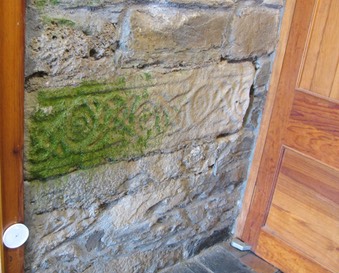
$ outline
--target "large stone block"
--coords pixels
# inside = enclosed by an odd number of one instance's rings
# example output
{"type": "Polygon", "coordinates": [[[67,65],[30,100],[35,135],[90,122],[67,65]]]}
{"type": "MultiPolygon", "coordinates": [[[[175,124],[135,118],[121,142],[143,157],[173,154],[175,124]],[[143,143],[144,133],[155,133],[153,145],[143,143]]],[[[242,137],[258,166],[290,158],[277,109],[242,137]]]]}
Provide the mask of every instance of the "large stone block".
{"type": "Polygon", "coordinates": [[[279,8],[283,6],[284,4],[284,0],[264,0],[263,3],[270,6],[279,7],[279,8]]]}
{"type": "Polygon", "coordinates": [[[218,7],[229,7],[233,5],[235,1],[233,0],[169,0],[169,2],[173,3],[186,5],[193,6],[199,6],[218,7]]]}
{"type": "Polygon", "coordinates": [[[270,57],[259,58],[255,63],[257,69],[254,82],[254,86],[255,88],[264,86],[268,85],[270,79],[271,73],[272,60],[272,56],[270,57]]]}
{"type": "Polygon", "coordinates": [[[25,170],[27,179],[44,178],[69,172],[79,168],[85,168],[106,162],[136,157],[157,150],[170,150],[196,139],[210,139],[222,134],[232,134],[240,129],[249,103],[249,93],[254,77],[254,66],[250,63],[229,64],[224,62],[198,69],[176,71],[168,74],[141,74],[125,79],[121,78],[113,84],[83,84],[77,87],[67,87],[55,90],[45,90],[27,94],[26,103],[26,112],[28,135],[25,170]]]}
{"type": "Polygon", "coordinates": [[[153,5],[142,8],[135,8],[130,10],[126,16],[120,40],[122,49],[121,54],[122,62],[124,66],[142,66],[146,64],[159,64],[166,67],[191,64],[200,65],[207,62],[216,61],[220,60],[220,48],[222,44],[224,30],[231,20],[232,14],[230,11],[187,9],[167,7],[153,5]]]}
{"type": "MultiPolygon", "coordinates": [[[[117,46],[116,30],[112,23],[107,20],[100,20],[93,15],[91,16],[85,12],[78,12],[84,15],[88,22],[95,22],[95,26],[89,23],[86,24],[80,20],[81,16],[77,13],[78,16],[69,16],[59,12],[53,11],[50,16],[46,16],[42,19],[46,21],[43,27],[36,23],[35,27],[42,30],[35,33],[31,33],[27,35],[26,58],[27,65],[26,70],[26,76],[31,77],[38,76],[61,77],[61,80],[74,79],[90,78],[90,75],[98,73],[111,75],[113,70],[115,70],[114,63],[112,60],[117,46]]],[[[50,81],[54,81],[53,77],[50,81]]]]}
{"type": "Polygon", "coordinates": [[[66,8],[86,7],[91,8],[91,7],[95,8],[99,8],[106,4],[117,4],[125,2],[124,0],[30,0],[29,2],[33,5],[39,8],[42,8],[60,6],[66,8]]]}
{"type": "Polygon", "coordinates": [[[238,9],[233,19],[232,23],[227,31],[223,52],[223,56],[228,59],[237,60],[252,58],[273,52],[277,43],[278,35],[280,12],[279,10],[275,9],[252,7],[238,9]]]}

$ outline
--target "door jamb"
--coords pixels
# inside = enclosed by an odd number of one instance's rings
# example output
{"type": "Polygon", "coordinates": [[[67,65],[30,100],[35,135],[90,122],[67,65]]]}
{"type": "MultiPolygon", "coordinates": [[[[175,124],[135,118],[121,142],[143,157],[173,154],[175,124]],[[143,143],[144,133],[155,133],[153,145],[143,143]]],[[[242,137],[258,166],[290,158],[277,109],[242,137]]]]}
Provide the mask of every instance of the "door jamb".
{"type": "Polygon", "coordinates": [[[245,226],[246,220],[251,206],[253,194],[256,186],[258,173],[262,157],[270,120],[276,95],[276,94],[286,50],[295,7],[297,0],[286,0],[285,8],[281,26],[279,42],[277,47],[270,83],[269,89],[261,122],[260,129],[252,162],[245,192],[242,203],[240,215],[238,216],[235,233],[235,237],[242,239],[245,229],[250,227],[245,226]]]}
{"type": "MultiPolygon", "coordinates": [[[[25,36],[24,32],[25,14],[25,0],[12,0],[10,1],[0,1],[0,90],[0,156],[1,194],[2,209],[1,213],[2,219],[2,223],[1,228],[4,230],[11,225],[16,223],[23,222],[24,218],[23,187],[23,154],[24,132],[24,60],[25,36]]],[[[0,240],[1,246],[4,250],[4,260],[5,272],[10,273],[18,273],[24,271],[24,247],[22,246],[16,249],[9,249],[3,246],[0,240]]]]}

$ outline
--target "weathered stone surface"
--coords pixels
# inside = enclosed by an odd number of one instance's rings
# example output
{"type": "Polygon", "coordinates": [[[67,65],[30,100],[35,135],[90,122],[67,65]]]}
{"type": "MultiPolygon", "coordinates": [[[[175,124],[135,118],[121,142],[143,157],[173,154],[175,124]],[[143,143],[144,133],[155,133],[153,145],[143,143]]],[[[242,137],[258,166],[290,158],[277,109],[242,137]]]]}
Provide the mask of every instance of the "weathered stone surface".
{"type": "Polygon", "coordinates": [[[28,65],[26,71],[26,76],[31,76],[37,73],[44,75],[53,76],[63,75],[63,78],[76,78],[81,79],[94,73],[106,71],[105,74],[111,74],[115,69],[112,60],[108,62],[107,59],[111,59],[114,54],[117,44],[117,40],[115,36],[115,27],[109,22],[101,21],[101,27],[96,19],[98,29],[95,32],[90,24],[88,27],[86,35],[84,31],[75,28],[76,21],[62,17],[46,17],[47,23],[39,36],[32,37],[28,42],[29,44],[27,48],[27,59],[28,65]]]}
{"type": "MultiPolygon", "coordinates": [[[[241,190],[240,184],[246,177],[246,165],[254,135],[249,131],[240,133],[209,143],[196,143],[174,153],[153,155],[134,161],[104,165],[94,169],[76,172],[48,182],[25,182],[27,224],[32,232],[27,246],[26,265],[31,272],[48,272],[57,266],[58,270],[70,272],[75,268],[96,268],[101,264],[95,259],[110,259],[113,264],[119,260],[148,255],[149,261],[162,259],[163,265],[172,263],[180,257],[193,255],[202,249],[202,242],[207,242],[209,238],[215,238],[220,230],[230,229],[237,211],[237,204],[241,190]],[[187,170],[184,162],[189,154],[196,154],[199,149],[202,156],[195,162],[200,168],[187,170]],[[173,253],[175,259],[170,255],[160,257],[162,249],[167,253],[173,253]],[[198,243],[199,247],[194,252],[190,249],[198,243]],[[55,263],[61,259],[63,263],[55,263]],[[38,246],[39,251],[35,251],[38,246]]],[[[121,272],[130,272],[129,267],[121,265],[121,272]]],[[[156,266],[150,265],[149,272],[156,270],[156,266]]],[[[108,270],[103,272],[117,272],[108,270]]]]}
{"type": "MultiPolygon", "coordinates": [[[[111,5],[124,4],[127,2],[123,0],[56,0],[58,1],[50,0],[31,0],[32,5],[41,8],[51,7],[56,6],[60,6],[66,8],[74,8],[83,7],[95,9],[99,9],[106,5],[111,5]]],[[[154,3],[161,4],[165,4],[165,5],[169,3],[178,4],[186,6],[193,6],[197,7],[201,6],[210,7],[229,7],[234,4],[235,0],[143,0],[142,3],[150,4],[154,3]]],[[[137,4],[141,1],[137,0],[133,0],[128,2],[137,4]]]]}
{"type": "MultiPolygon", "coordinates": [[[[186,264],[180,264],[176,265],[170,269],[168,270],[163,271],[163,273],[194,273],[194,271],[193,271],[189,268],[188,267],[186,264]]],[[[210,273],[207,271],[201,271],[203,272],[199,272],[202,273],[210,273]]]]}
{"type": "Polygon", "coordinates": [[[224,43],[223,56],[226,58],[236,60],[246,59],[264,55],[270,53],[274,50],[278,37],[278,31],[280,14],[279,10],[266,8],[259,8],[247,7],[239,9],[233,19],[232,23],[227,32],[226,39],[224,43]]]}
{"type": "Polygon", "coordinates": [[[203,5],[201,6],[219,7],[229,7],[233,5],[235,1],[233,0],[169,0],[169,2],[178,4],[182,4],[194,6],[198,6],[203,5]]]}
{"type": "Polygon", "coordinates": [[[124,2],[123,0],[30,0],[29,2],[34,6],[38,8],[42,8],[59,6],[67,8],[86,7],[90,8],[93,7],[101,7],[102,5],[109,4],[118,4],[124,2]]]}
{"type": "Polygon", "coordinates": [[[31,231],[25,254],[25,272],[105,272],[109,273],[156,272],[181,260],[196,255],[205,248],[229,237],[237,215],[258,124],[261,114],[269,71],[269,54],[273,49],[277,38],[280,0],[130,0],[27,0],[26,96],[25,203],[26,223],[31,231]]]}
{"type": "MultiPolygon", "coordinates": [[[[56,179],[51,179],[47,182],[37,182],[39,181],[28,182],[27,194],[29,198],[31,212],[38,215],[65,207],[76,208],[88,208],[97,204],[97,208],[102,203],[110,203],[124,196],[126,192],[135,194],[144,188],[149,183],[156,181],[163,183],[167,179],[173,180],[179,178],[185,172],[196,174],[212,171],[213,176],[222,175],[222,183],[229,183],[244,180],[246,175],[245,168],[237,161],[239,157],[251,151],[251,146],[253,142],[253,136],[251,132],[242,131],[227,137],[219,138],[217,142],[205,143],[194,142],[186,145],[186,147],[175,152],[161,153],[150,156],[133,161],[102,165],[93,169],[75,172],[56,179]],[[193,154],[197,154],[199,150],[199,160],[195,160],[195,167],[193,168],[187,165],[187,158],[193,154]],[[224,178],[223,172],[229,172],[224,178]]],[[[195,198],[208,196],[207,189],[210,185],[197,177],[196,187],[191,193],[195,198]]],[[[196,217],[194,212],[190,217],[196,217]]]]}
{"type": "Polygon", "coordinates": [[[77,168],[85,168],[96,165],[108,160],[120,160],[137,156],[160,149],[172,149],[194,139],[212,138],[222,134],[234,133],[240,129],[249,103],[249,92],[254,76],[254,69],[251,63],[231,64],[224,62],[217,65],[191,70],[183,70],[163,75],[154,75],[146,74],[146,80],[137,77],[127,84],[125,80],[120,80],[111,85],[82,85],[78,87],[36,92],[26,96],[37,96],[37,100],[27,98],[26,102],[33,101],[33,105],[26,105],[30,140],[27,151],[26,177],[30,179],[47,177],[69,172],[77,168]],[[32,109],[33,114],[29,115],[28,109],[32,109]],[[37,109],[36,100],[39,106],[37,109]]]}
{"type": "Polygon", "coordinates": [[[99,262],[94,264],[84,271],[84,273],[95,273],[99,272],[108,273],[149,272],[158,272],[157,268],[163,268],[168,266],[173,265],[174,261],[180,260],[181,254],[181,249],[159,248],[161,249],[153,249],[148,251],[142,252],[136,252],[131,256],[123,256],[112,260],[99,258],[99,262]]]}
{"type": "Polygon", "coordinates": [[[263,93],[259,94],[255,94],[255,95],[251,97],[251,102],[244,123],[246,127],[251,128],[254,130],[259,126],[261,119],[261,115],[264,107],[265,101],[265,95],[266,89],[262,90],[255,89],[256,91],[261,92],[263,93]]]}
{"type": "Polygon", "coordinates": [[[278,7],[280,8],[281,7],[284,5],[284,0],[264,0],[263,3],[267,5],[278,7]]]}
{"type": "Polygon", "coordinates": [[[220,11],[214,10],[207,12],[203,10],[192,9],[180,9],[153,5],[142,8],[136,8],[129,11],[126,17],[126,22],[121,35],[121,58],[124,66],[142,66],[146,64],[160,64],[168,67],[193,64],[198,65],[208,62],[220,60],[220,48],[222,44],[224,30],[231,20],[233,14],[228,11],[220,11]]]}
{"type": "MultiPolygon", "coordinates": [[[[199,263],[195,263],[195,262],[190,261],[186,263],[185,263],[189,269],[193,271],[195,273],[210,273],[210,272],[206,267],[199,263]]],[[[175,272],[174,270],[173,273],[175,272]]]]}
{"type": "Polygon", "coordinates": [[[254,96],[261,97],[259,96],[264,96],[266,95],[268,90],[268,86],[263,86],[259,87],[256,87],[254,90],[254,96]]]}
{"type": "Polygon", "coordinates": [[[255,63],[257,71],[256,72],[254,83],[254,87],[260,87],[268,84],[270,79],[272,62],[272,57],[265,57],[263,58],[257,59],[255,63]]]}

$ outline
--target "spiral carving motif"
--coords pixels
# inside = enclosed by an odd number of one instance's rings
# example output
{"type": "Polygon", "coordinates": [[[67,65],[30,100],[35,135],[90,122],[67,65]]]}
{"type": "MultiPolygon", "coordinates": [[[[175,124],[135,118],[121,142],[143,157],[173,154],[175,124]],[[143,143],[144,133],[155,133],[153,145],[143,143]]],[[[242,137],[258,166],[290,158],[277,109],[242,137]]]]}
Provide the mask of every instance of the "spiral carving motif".
{"type": "Polygon", "coordinates": [[[30,147],[26,155],[30,167],[29,172],[32,177],[41,179],[66,173],[75,169],[88,167],[107,161],[139,155],[146,149],[150,139],[164,132],[168,125],[168,115],[164,107],[149,99],[147,92],[140,94],[133,93],[113,86],[107,90],[107,84],[104,92],[99,92],[102,86],[98,85],[97,89],[91,88],[91,92],[81,86],[73,89],[48,91],[42,91],[39,96],[40,109],[32,117],[29,127],[30,147]]]}
{"type": "Polygon", "coordinates": [[[30,140],[26,145],[25,153],[26,159],[25,163],[26,179],[42,179],[67,173],[80,168],[87,168],[110,161],[128,160],[142,155],[149,152],[154,152],[164,149],[173,149],[189,141],[206,138],[210,139],[221,134],[229,134],[239,130],[243,123],[249,101],[249,91],[252,84],[255,72],[252,63],[236,64],[229,64],[225,61],[217,65],[213,65],[199,69],[174,71],[168,74],[157,74],[155,81],[148,75],[139,74],[129,76],[131,81],[127,86],[123,79],[111,84],[84,84],[77,87],[71,87],[55,90],[41,90],[31,94],[38,94],[38,98],[33,98],[34,103],[38,100],[38,109],[28,117],[27,129],[30,140]]]}
{"type": "Polygon", "coordinates": [[[84,141],[92,138],[91,134],[95,134],[98,126],[98,114],[94,112],[90,105],[85,103],[75,106],[69,111],[67,120],[66,131],[66,138],[70,141],[77,145],[82,145],[84,141]]]}

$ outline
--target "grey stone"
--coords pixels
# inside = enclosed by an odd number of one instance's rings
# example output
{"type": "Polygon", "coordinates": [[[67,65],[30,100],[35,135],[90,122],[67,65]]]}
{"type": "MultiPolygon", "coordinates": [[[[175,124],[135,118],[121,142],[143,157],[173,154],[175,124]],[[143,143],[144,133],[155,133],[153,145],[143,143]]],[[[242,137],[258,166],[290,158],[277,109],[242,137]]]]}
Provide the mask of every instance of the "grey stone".
{"type": "Polygon", "coordinates": [[[263,3],[267,5],[280,8],[284,5],[285,1],[283,0],[264,0],[263,3]]]}
{"type": "Polygon", "coordinates": [[[201,264],[197,262],[196,262],[189,261],[185,263],[189,269],[193,271],[195,273],[211,273],[211,271],[206,268],[206,267],[201,264]]]}
{"type": "Polygon", "coordinates": [[[265,101],[265,97],[260,97],[254,96],[252,97],[251,98],[251,102],[245,119],[245,123],[244,123],[247,128],[251,128],[253,129],[257,128],[260,123],[264,106],[265,101]]]}
{"type": "Polygon", "coordinates": [[[216,246],[203,253],[196,258],[196,260],[205,266],[209,269],[214,272],[223,273],[252,273],[252,271],[244,265],[239,263],[239,262],[233,255],[226,251],[222,247],[216,246]]]}
{"type": "Polygon", "coordinates": [[[230,231],[228,228],[220,230],[215,230],[210,236],[196,240],[191,245],[187,247],[188,255],[190,257],[199,254],[202,250],[210,247],[222,241],[226,238],[230,237],[230,231]]]}
{"type": "Polygon", "coordinates": [[[233,0],[169,0],[169,2],[179,4],[183,4],[193,6],[200,6],[217,7],[229,7],[233,5],[235,1],[233,0]]]}
{"type": "Polygon", "coordinates": [[[266,86],[262,86],[258,87],[255,87],[254,90],[254,95],[255,97],[259,97],[266,96],[268,89],[268,87],[266,86]]]}
{"type": "Polygon", "coordinates": [[[279,10],[266,8],[260,8],[247,7],[237,10],[232,22],[226,32],[223,52],[223,56],[228,59],[237,60],[252,58],[271,53],[275,48],[278,38],[278,33],[280,13],[279,10]]]}
{"type": "Polygon", "coordinates": [[[179,260],[181,255],[180,249],[152,249],[152,250],[141,252],[135,251],[132,255],[126,256],[119,256],[103,259],[99,259],[99,261],[95,263],[84,272],[89,273],[95,273],[99,272],[108,273],[119,273],[142,272],[147,272],[154,273],[159,271],[159,269],[173,265],[175,261],[179,260]]]}
{"type": "MultiPolygon", "coordinates": [[[[45,7],[47,9],[53,7],[57,5],[64,8],[75,8],[79,7],[88,8],[92,8],[94,9],[99,8],[106,4],[120,4],[124,2],[123,0],[58,0],[58,2],[57,3],[53,2],[46,2],[45,7]]],[[[33,3],[37,1],[35,0],[30,0],[34,2],[33,3]]]]}
{"type": "Polygon", "coordinates": [[[31,38],[29,42],[27,55],[34,61],[34,69],[26,72],[31,75],[38,72],[51,76],[63,75],[69,77],[78,77],[82,78],[90,73],[94,73],[99,70],[106,69],[114,69],[113,62],[110,66],[105,60],[113,55],[116,45],[116,40],[114,37],[114,28],[112,24],[107,24],[103,26],[103,31],[98,36],[88,36],[82,31],[66,26],[60,26],[53,24],[45,26],[40,36],[31,38]],[[98,62],[99,59],[103,59],[102,61],[98,62]]]}
{"type": "Polygon", "coordinates": [[[232,17],[232,13],[228,11],[207,11],[195,9],[180,9],[153,5],[142,8],[136,8],[129,11],[126,16],[124,28],[123,27],[120,40],[121,46],[121,60],[124,66],[142,66],[146,64],[157,64],[166,67],[194,65],[199,65],[220,60],[220,48],[222,44],[224,28],[228,25],[232,17]]]}
{"type": "Polygon", "coordinates": [[[184,263],[180,263],[174,266],[169,268],[162,271],[160,272],[163,273],[211,273],[211,271],[201,264],[200,263],[190,260],[184,263]]]}
{"type": "Polygon", "coordinates": [[[269,82],[270,77],[271,73],[272,58],[270,57],[265,57],[263,58],[257,59],[255,63],[257,71],[256,72],[254,83],[254,87],[260,87],[268,84],[269,82]]]}
{"type": "Polygon", "coordinates": [[[188,267],[186,266],[188,265],[183,264],[179,264],[171,268],[161,272],[164,273],[195,273],[195,271],[193,271],[188,267]]]}
{"type": "Polygon", "coordinates": [[[95,231],[94,233],[90,235],[87,241],[85,246],[87,250],[89,252],[95,249],[96,248],[100,248],[101,246],[101,240],[105,233],[103,230],[98,230],[100,231],[95,231]]]}

